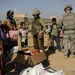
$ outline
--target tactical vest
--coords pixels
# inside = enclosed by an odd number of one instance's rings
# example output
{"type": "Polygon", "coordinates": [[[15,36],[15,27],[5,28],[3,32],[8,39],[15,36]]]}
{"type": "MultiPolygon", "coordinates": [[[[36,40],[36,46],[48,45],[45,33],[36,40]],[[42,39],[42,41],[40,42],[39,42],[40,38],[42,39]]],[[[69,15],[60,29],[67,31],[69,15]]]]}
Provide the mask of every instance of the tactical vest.
{"type": "Polygon", "coordinates": [[[72,12],[71,14],[65,14],[63,17],[63,27],[62,27],[64,31],[69,30],[75,30],[75,16],[72,12]]]}
{"type": "Polygon", "coordinates": [[[43,28],[42,24],[40,23],[40,19],[36,20],[35,19],[32,23],[32,32],[31,30],[32,35],[37,35],[43,28]]]}

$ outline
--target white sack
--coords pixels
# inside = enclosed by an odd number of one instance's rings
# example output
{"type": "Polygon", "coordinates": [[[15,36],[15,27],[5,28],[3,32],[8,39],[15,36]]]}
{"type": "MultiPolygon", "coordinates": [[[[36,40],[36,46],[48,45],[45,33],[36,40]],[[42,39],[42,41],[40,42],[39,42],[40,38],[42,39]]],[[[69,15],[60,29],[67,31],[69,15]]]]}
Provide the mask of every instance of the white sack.
{"type": "Polygon", "coordinates": [[[23,70],[18,74],[21,75],[30,75],[28,73],[33,69],[30,67],[28,68],[23,70]]]}

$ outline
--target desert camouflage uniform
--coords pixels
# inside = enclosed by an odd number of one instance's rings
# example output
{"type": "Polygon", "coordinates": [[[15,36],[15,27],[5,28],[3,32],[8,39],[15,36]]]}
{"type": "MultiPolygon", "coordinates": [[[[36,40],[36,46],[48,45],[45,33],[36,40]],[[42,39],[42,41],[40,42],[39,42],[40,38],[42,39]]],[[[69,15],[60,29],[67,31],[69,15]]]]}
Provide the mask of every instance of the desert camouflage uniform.
{"type": "Polygon", "coordinates": [[[34,48],[37,49],[43,50],[44,46],[44,32],[46,28],[44,21],[40,18],[36,20],[33,20],[32,25],[31,32],[33,36],[33,38],[34,48]],[[40,32],[42,32],[41,36],[38,36],[39,31],[40,32]]]}
{"type": "Polygon", "coordinates": [[[71,12],[70,14],[65,13],[63,16],[62,20],[59,21],[59,25],[62,25],[62,28],[64,32],[63,40],[64,52],[66,56],[68,53],[68,49],[70,49],[70,52],[73,53],[75,52],[75,17],[74,13],[71,12]]]}
{"type": "Polygon", "coordinates": [[[46,28],[44,21],[38,16],[41,14],[39,10],[36,8],[35,8],[32,13],[32,14],[34,17],[34,19],[32,23],[31,32],[33,36],[33,40],[34,46],[35,49],[44,50],[44,32],[46,28]],[[41,33],[40,35],[39,37],[39,33],[41,33]],[[36,16],[36,17],[35,18],[35,16],[36,16]]]}

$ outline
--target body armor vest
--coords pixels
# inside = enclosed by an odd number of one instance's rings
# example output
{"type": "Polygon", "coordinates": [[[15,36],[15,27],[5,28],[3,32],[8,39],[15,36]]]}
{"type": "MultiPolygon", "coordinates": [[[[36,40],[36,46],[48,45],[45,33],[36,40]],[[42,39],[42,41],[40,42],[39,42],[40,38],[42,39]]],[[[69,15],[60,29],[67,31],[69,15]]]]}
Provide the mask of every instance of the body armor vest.
{"type": "Polygon", "coordinates": [[[64,31],[69,30],[75,30],[75,16],[72,12],[71,14],[65,14],[63,18],[63,29],[64,31]]]}
{"type": "Polygon", "coordinates": [[[43,27],[40,22],[40,19],[36,20],[35,19],[32,23],[32,35],[37,35],[43,28],[43,27]]]}

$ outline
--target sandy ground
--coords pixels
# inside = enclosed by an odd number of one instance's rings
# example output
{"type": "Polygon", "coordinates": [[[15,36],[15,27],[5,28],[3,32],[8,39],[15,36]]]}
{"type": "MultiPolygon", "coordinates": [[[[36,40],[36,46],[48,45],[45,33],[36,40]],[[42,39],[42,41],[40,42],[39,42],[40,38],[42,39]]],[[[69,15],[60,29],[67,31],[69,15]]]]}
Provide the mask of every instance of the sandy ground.
{"type": "MultiPolygon", "coordinates": [[[[58,51],[57,49],[55,53],[49,55],[48,58],[48,59],[50,63],[50,67],[60,70],[63,70],[66,75],[75,75],[75,58],[69,58],[67,59],[63,58],[63,53],[58,51]]],[[[29,41],[28,39],[28,45],[31,46],[33,46],[33,43],[32,36],[29,32],[28,37],[29,41]]],[[[48,39],[47,41],[48,38],[46,34],[44,37],[44,45],[47,46],[47,45],[48,39]]],[[[49,50],[48,49],[48,51],[49,51],[49,50]]]]}

